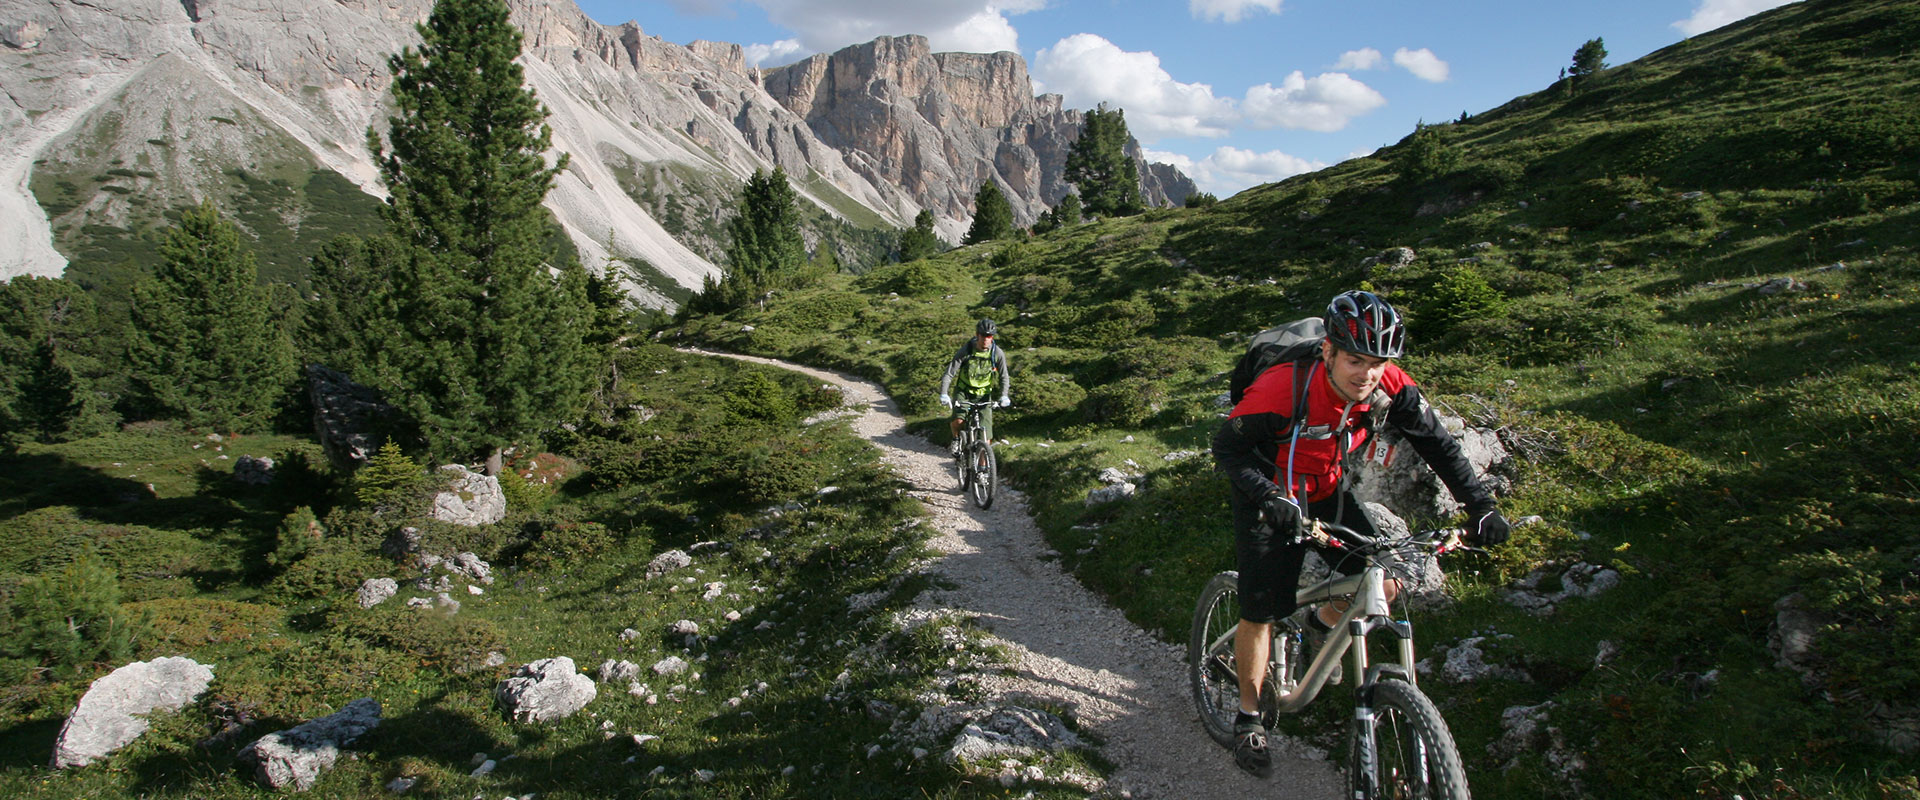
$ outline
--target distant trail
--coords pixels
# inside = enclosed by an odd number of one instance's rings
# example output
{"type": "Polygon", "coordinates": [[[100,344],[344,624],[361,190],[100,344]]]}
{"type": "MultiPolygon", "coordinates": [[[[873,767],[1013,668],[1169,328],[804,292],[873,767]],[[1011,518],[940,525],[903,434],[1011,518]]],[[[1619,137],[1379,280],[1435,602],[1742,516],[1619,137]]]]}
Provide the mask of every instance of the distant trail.
{"type": "Polygon", "coordinates": [[[1114,763],[1113,786],[1138,798],[1264,797],[1309,800],[1338,797],[1344,788],[1341,773],[1314,748],[1275,735],[1275,779],[1264,782],[1243,773],[1200,727],[1189,693],[1182,648],[1158,641],[1063,572],[1027,509],[1024,495],[1001,485],[992,508],[982,512],[961,495],[946,450],[908,432],[896,405],[878,386],[863,379],[770,359],[696,350],[686,352],[776,366],[841,386],[849,404],[866,410],[851,421],[854,432],[874,443],[932,514],[933,548],[942,554],[929,569],[955,587],[926,591],[919,603],[976,616],[981,625],[1007,644],[1015,674],[985,676],[983,683],[996,702],[1016,702],[1023,697],[1038,697],[1070,709],[1079,726],[1102,741],[1102,755],[1114,763]]]}

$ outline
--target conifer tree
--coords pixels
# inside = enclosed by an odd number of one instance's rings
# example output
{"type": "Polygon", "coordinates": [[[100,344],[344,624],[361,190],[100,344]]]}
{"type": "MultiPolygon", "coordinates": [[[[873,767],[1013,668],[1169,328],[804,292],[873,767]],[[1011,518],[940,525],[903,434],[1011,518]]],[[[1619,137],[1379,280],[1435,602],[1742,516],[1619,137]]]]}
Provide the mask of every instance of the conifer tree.
{"type": "Polygon", "coordinates": [[[375,234],[364,238],[343,234],[324,244],[309,261],[313,297],[304,314],[300,339],[304,359],[323,363],[369,383],[374,380],[389,344],[399,339],[398,316],[391,279],[398,273],[407,255],[406,248],[389,234],[375,234]]]}
{"type": "Polygon", "coordinates": [[[963,241],[964,246],[1010,237],[1014,230],[1011,206],[994,180],[985,180],[975,196],[975,215],[971,226],[963,241]]]}
{"type": "Polygon", "coordinates": [[[398,328],[373,383],[420,425],[436,458],[486,456],[489,475],[498,473],[500,449],[560,422],[580,408],[600,361],[584,340],[588,319],[584,270],[564,267],[556,277],[542,255],[547,218],[540,205],[568,158],[562,153],[551,167],[543,157],[552,142],[547,113],[527,87],[518,63],[522,36],[509,22],[505,0],[439,0],[420,32],[423,43],[389,59],[397,114],[390,119],[389,151],[371,129],[368,140],[391,196],[384,212],[391,232],[407,249],[390,284],[398,328]]]}
{"type": "Polygon", "coordinates": [[[1080,196],[1075,193],[1069,193],[1059,202],[1054,211],[1055,222],[1062,227],[1066,227],[1080,224],[1084,218],[1084,210],[1080,196]]]}
{"type": "Polygon", "coordinates": [[[1578,84],[1606,69],[1605,59],[1607,55],[1603,39],[1598,37],[1584,43],[1574,54],[1571,67],[1567,74],[1578,84]]]}
{"type": "Polygon", "coordinates": [[[271,313],[268,291],[257,283],[253,253],[242,248],[237,228],[222,219],[210,201],[197,206],[186,210],[161,247],[162,261],[151,276],[133,289],[129,311],[128,360],[131,381],[137,391],[162,415],[181,418],[193,426],[223,431],[251,431],[263,428],[271,419],[276,401],[295,376],[290,342],[271,313]]]}
{"type": "Polygon", "coordinates": [[[934,230],[935,220],[930,211],[923,209],[915,217],[914,226],[903,232],[900,243],[900,262],[910,262],[937,255],[944,247],[934,230]]]}
{"type": "Polygon", "coordinates": [[[70,427],[85,409],[79,383],[72,371],[58,359],[58,352],[52,342],[43,340],[35,349],[25,375],[18,385],[18,394],[12,405],[11,416],[21,433],[42,443],[50,443],[62,440],[70,427]]]}
{"type": "Polygon", "coordinates": [[[790,287],[796,279],[807,259],[800,228],[797,198],[782,168],[776,167],[770,174],[757,169],[742,188],[739,213],[727,224],[730,239],[726,252],[726,265],[719,279],[709,276],[704,283],[701,295],[689,304],[695,310],[720,313],[743,306],[770,290],[790,287]]]}
{"type": "Polygon", "coordinates": [[[1065,166],[1065,179],[1076,186],[1085,206],[1086,213],[1099,216],[1124,216],[1140,213],[1144,208],[1140,195],[1138,167],[1124,150],[1130,138],[1122,109],[1108,109],[1104,103],[1086,114],[1079,138],[1070,146],[1065,166]]]}

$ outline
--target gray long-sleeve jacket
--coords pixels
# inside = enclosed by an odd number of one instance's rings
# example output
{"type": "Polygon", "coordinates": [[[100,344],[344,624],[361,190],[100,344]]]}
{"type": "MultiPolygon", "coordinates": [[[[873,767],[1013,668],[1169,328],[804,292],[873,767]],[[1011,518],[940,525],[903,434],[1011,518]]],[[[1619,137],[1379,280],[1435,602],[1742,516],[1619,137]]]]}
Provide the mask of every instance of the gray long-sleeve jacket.
{"type": "MultiPolygon", "coordinates": [[[[971,357],[977,351],[975,344],[978,338],[969,338],[959,349],[947,365],[940,384],[940,394],[949,395],[953,384],[965,360],[971,357]]],[[[1008,396],[1010,387],[1010,373],[1004,351],[996,344],[992,345],[989,357],[998,379],[1000,396],[1008,396]]]]}

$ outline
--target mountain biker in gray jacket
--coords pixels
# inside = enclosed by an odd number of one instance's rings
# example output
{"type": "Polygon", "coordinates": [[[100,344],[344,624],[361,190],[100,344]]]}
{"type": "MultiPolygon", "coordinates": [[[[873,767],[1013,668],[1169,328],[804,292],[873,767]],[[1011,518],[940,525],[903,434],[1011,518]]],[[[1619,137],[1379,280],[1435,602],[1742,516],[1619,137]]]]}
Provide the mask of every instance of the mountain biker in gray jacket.
{"type": "MultiPolygon", "coordinates": [[[[1307,545],[1295,536],[1309,520],[1328,519],[1370,536],[1374,529],[1343,480],[1343,462],[1384,425],[1396,429],[1467,509],[1469,543],[1494,546],[1508,539],[1509,526],[1458,445],[1420,393],[1415,381],[1391,361],[1403,355],[1405,329],[1396,311],[1386,301],[1369,292],[1353,291],[1334,297],[1325,314],[1326,337],[1316,358],[1274,365],[1255,379],[1212,440],[1215,463],[1229,478],[1242,616],[1235,637],[1235,663],[1241,690],[1240,714],[1235,726],[1235,763],[1260,776],[1271,768],[1264,731],[1256,710],[1266,670],[1272,623],[1295,612],[1295,594],[1307,545]]],[[[1335,602],[1308,611],[1306,623],[1313,634],[1322,634],[1341,617],[1342,604],[1335,602]]],[[[1389,580],[1385,587],[1389,602],[1398,591],[1398,581],[1389,580]]],[[[1354,572],[1365,565],[1346,559],[1354,572]]]]}
{"type": "MultiPolygon", "coordinates": [[[[963,343],[948,364],[941,380],[939,401],[952,409],[950,450],[957,453],[960,427],[965,416],[956,406],[950,390],[956,390],[962,400],[980,402],[991,398],[994,385],[998,385],[999,394],[997,405],[1002,408],[1010,405],[1010,375],[1005,354],[994,341],[998,329],[992,319],[981,319],[976,326],[976,335],[963,343]]],[[[992,406],[981,410],[982,435],[989,441],[992,437],[992,406]]]]}

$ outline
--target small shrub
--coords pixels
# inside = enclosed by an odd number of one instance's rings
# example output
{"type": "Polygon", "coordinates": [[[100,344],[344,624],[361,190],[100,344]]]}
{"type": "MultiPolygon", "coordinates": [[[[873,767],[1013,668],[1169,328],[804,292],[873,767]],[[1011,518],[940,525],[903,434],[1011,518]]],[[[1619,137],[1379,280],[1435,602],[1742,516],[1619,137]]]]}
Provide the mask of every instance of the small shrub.
{"type": "Polygon", "coordinates": [[[1472,265],[1459,265],[1447,271],[1430,292],[1421,297],[1416,318],[1423,332],[1436,338],[1443,337],[1461,323],[1469,320],[1498,318],[1506,314],[1506,300],[1472,265]]]}
{"type": "Polygon", "coordinates": [[[260,649],[233,663],[220,665],[218,679],[199,705],[231,724],[246,724],[262,718],[300,719],[333,712],[346,702],[365,695],[375,680],[392,685],[412,680],[419,660],[401,652],[377,647],[359,639],[332,632],[307,641],[279,637],[262,643],[260,649]]]}
{"type": "Polygon", "coordinates": [[[1087,391],[1078,384],[1064,375],[1052,374],[1031,374],[1016,381],[1013,390],[1018,407],[1025,414],[1043,416],[1061,413],[1078,407],[1087,396],[1087,391]]]}
{"type": "Polygon", "coordinates": [[[384,604],[370,609],[342,608],[331,618],[332,628],[340,634],[381,647],[411,654],[419,658],[423,665],[459,672],[471,671],[483,665],[489,652],[504,648],[504,636],[492,622],[469,615],[449,615],[433,609],[408,608],[391,604],[384,604]]]}
{"type": "Polygon", "coordinates": [[[541,508],[556,490],[556,484],[530,482],[517,468],[509,467],[502,470],[497,477],[505,500],[509,509],[533,511],[541,508]]]}
{"type": "Polygon", "coordinates": [[[163,655],[208,645],[253,639],[273,635],[279,632],[284,610],[274,606],[205,598],[169,598],[129,604],[125,608],[130,612],[148,618],[153,635],[143,650],[153,655],[163,655]]]}
{"type": "Polygon", "coordinates": [[[614,540],[611,532],[605,525],[595,522],[565,522],[541,529],[521,556],[521,564],[531,570],[546,571],[566,564],[587,562],[613,548],[614,540]]]}
{"type": "Polygon", "coordinates": [[[278,531],[276,548],[267,557],[267,563],[271,566],[284,569],[303,557],[319,542],[325,537],[325,531],[309,507],[301,506],[283,520],[278,531]]]}
{"type": "Polygon", "coordinates": [[[782,425],[798,419],[793,398],[779,382],[759,370],[748,370],[740,373],[722,388],[722,406],[729,420],[736,423],[782,425]]]}
{"type": "Polygon", "coordinates": [[[1162,410],[1167,399],[1166,389],[1159,383],[1146,378],[1131,377],[1090,390],[1082,404],[1083,413],[1088,422],[1113,427],[1139,427],[1162,410]]]}
{"type": "Polygon", "coordinates": [[[1191,336],[1176,336],[1160,338],[1144,338],[1131,340],[1118,344],[1108,356],[1109,369],[1108,376],[1114,378],[1133,376],[1162,379],[1190,372],[1204,372],[1213,368],[1218,348],[1209,340],[1191,336]]]}
{"type": "Polygon", "coordinates": [[[355,497],[362,505],[379,510],[395,510],[405,512],[424,500],[427,478],[424,468],[402,452],[399,446],[389,439],[373,457],[354,476],[355,497]]]}
{"type": "Polygon", "coordinates": [[[757,505],[792,499],[813,491],[824,476],[824,466],[809,456],[810,449],[800,442],[788,440],[752,443],[720,458],[717,466],[701,477],[704,490],[723,496],[733,496],[744,502],[757,505]]]}
{"type": "Polygon", "coordinates": [[[90,549],[55,573],[25,578],[4,600],[5,619],[0,619],[0,656],[34,659],[62,674],[71,674],[90,664],[124,662],[148,631],[145,621],[120,606],[120,589],[115,571],[90,549]]]}
{"type": "Polygon", "coordinates": [[[322,544],[291,565],[268,586],[274,595],[290,599],[317,599],[338,598],[353,592],[368,578],[382,576],[391,571],[392,563],[369,553],[348,547],[345,543],[323,540],[322,544]]]}

